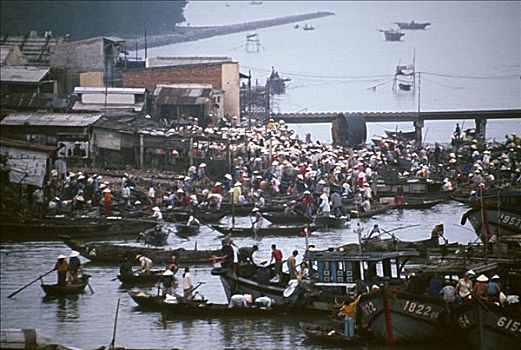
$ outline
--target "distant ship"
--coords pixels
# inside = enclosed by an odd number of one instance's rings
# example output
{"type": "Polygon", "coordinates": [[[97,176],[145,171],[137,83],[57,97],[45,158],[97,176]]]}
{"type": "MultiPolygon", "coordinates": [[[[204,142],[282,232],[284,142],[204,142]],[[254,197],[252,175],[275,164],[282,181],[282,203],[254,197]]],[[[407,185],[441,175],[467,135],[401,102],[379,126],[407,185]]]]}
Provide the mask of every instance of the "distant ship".
{"type": "Polygon", "coordinates": [[[398,30],[393,29],[389,29],[387,30],[379,30],[379,31],[384,33],[385,39],[387,41],[400,41],[402,36],[403,36],[406,34],[398,30]]]}
{"type": "Polygon", "coordinates": [[[250,1],[250,4],[253,5],[262,5],[263,3],[263,1],[250,1]]]}
{"type": "Polygon", "coordinates": [[[409,22],[394,22],[400,29],[405,30],[422,30],[431,25],[431,23],[429,22],[421,23],[417,23],[413,21],[409,22]]]}
{"type": "Polygon", "coordinates": [[[314,27],[307,24],[307,23],[303,26],[303,30],[307,31],[316,29],[314,27]]]}
{"type": "Polygon", "coordinates": [[[269,87],[271,96],[272,95],[281,95],[285,93],[286,84],[286,81],[290,81],[292,79],[288,78],[282,78],[279,74],[275,69],[276,68],[272,67],[272,72],[270,76],[268,78],[266,84],[269,87]]]}

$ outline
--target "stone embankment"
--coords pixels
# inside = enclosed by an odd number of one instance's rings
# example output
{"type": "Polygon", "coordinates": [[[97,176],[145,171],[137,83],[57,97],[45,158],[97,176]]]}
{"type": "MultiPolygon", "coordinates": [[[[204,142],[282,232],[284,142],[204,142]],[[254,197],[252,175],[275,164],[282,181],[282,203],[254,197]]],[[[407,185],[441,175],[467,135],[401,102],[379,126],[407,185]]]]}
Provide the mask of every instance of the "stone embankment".
{"type": "MultiPolygon", "coordinates": [[[[288,16],[265,20],[261,20],[230,25],[203,27],[177,27],[172,33],[168,34],[156,35],[147,37],[147,47],[149,48],[173,44],[183,42],[194,41],[211,37],[236,33],[250,31],[308,20],[334,15],[332,12],[316,12],[304,14],[288,16]]],[[[145,40],[142,38],[137,41],[139,50],[145,48],[145,40]]]]}

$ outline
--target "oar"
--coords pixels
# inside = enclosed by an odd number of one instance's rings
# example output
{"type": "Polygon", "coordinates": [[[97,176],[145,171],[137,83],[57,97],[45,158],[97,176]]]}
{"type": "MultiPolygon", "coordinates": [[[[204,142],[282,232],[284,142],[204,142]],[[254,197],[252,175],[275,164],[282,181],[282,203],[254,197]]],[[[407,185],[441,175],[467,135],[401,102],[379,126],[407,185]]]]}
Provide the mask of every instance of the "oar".
{"type": "Polygon", "coordinates": [[[54,269],[53,269],[49,271],[42,275],[41,275],[37,278],[23,287],[9,295],[8,298],[10,298],[17,294],[18,293],[31,285],[37,281],[41,279],[41,278],[46,276],[52,272],[56,270],[54,269]]]}
{"type": "Polygon", "coordinates": [[[117,324],[118,314],[119,312],[120,298],[118,298],[116,310],[114,324],[113,331],[113,335],[112,340],[110,345],[110,349],[113,349],[115,345],[116,334],[117,324]]]}
{"type": "Polygon", "coordinates": [[[93,288],[92,288],[90,283],[87,283],[87,285],[92,295],[93,294],[94,294],[93,288]]]}

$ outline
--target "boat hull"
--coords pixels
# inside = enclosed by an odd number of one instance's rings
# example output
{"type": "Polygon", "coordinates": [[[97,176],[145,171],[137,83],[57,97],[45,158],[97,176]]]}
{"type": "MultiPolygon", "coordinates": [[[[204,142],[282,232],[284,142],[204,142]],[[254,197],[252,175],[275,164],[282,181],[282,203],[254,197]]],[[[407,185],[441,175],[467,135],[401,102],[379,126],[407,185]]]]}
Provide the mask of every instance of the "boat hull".
{"type": "Polygon", "coordinates": [[[137,285],[146,284],[157,283],[162,279],[163,270],[154,270],[147,274],[138,273],[140,274],[118,275],[117,277],[121,282],[122,284],[129,285],[137,285]]]}
{"type": "Polygon", "coordinates": [[[126,258],[132,260],[139,254],[147,256],[157,264],[164,262],[165,264],[169,261],[172,254],[177,253],[180,263],[210,263],[210,258],[222,255],[220,250],[200,250],[170,249],[124,246],[100,243],[89,243],[83,244],[66,237],[62,237],[64,243],[72,249],[78,251],[84,257],[94,262],[101,263],[121,264],[126,258]]]}
{"type": "Polygon", "coordinates": [[[499,349],[519,349],[521,342],[521,321],[519,309],[517,313],[517,318],[513,317],[500,308],[494,305],[486,305],[476,302],[460,306],[456,309],[457,321],[459,326],[464,333],[466,338],[472,349],[492,350],[499,349]],[[483,332],[480,336],[480,324],[483,332]]]}
{"type": "Polygon", "coordinates": [[[323,226],[329,228],[345,228],[348,222],[348,217],[323,216],[319,216],[315,218],[314,222],[316,225],[323,226]]]}
{"type": "Polygon", "coordinates": [[[81,278],[81,282],[77,284],[68,285],[64,286],[59,286],[56,284],[41,284],[41,286],[47,296],[58,296],[73,295],[83,293],[85,289],[88,284],[90,276],[89,275],[85,275],[81,278]]]}
{"type": "Polygon", "coordinates": [[[241,228],[237,227],[232,227],[217,225],[211,225],[212,228],[224,234],[232,231],[232,235],[237,236],[283,236],[300,235],[303,231],[303,229],[308,229],[309,234],[321,227],[317,225],[310,225],[293,227],[279,226],[272,226],[255,229],[251,227],[245,227],[241,228]]]}
{"type": "Polygon", "coordinates": [[[392,326],[387,328],[386,321],[386,316],[384,296],[384,292],[373,292],[373,293],[363,296],[359,304],[361,311],[363,325],[371,329],[375,336],[381,340],[386,342],[399,343],[405,343],[430,340],[431,339],[447,339],[452,333],[450,330],[450,323],[445,321],[445,307],[441,301],[402,293],[395,293],[387,297],[389,308],[389,316],[392,326]]]}
{"type": "Polygon", "coordinates": [[[481,209],[476,208],[468,211],[463,215],[461,223],[465,225],[467,218],[478,236],[482,238],[483,226],[483,216],[486,216],[486,220],[488,221],[488,227],[486,231],[491,234],[499,232],[498,236],[500,237],[518,235],[521,230],[521,214],[512,212],[500,211],[490,209],[486,209],[483,215],[481,209]]]}

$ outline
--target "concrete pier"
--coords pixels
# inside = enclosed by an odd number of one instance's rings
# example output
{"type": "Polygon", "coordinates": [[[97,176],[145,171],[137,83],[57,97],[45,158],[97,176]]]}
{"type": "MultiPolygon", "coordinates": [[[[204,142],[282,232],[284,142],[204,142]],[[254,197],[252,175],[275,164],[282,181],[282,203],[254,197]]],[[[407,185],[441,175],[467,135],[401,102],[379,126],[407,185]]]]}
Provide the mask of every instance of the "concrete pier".
{"type": "MultiPolygon", "coordinates": [[[[221,35],[250,31],[293,23],[303,21],[334,15],[332,12],[315,12],[305,14],[280,17],[272,19],[254,21],[229,25],[205,27],[177,27],[172,33],[168,34],[156,35],[147,37],[147,48],[162,46],[183,42],[194,41],[221,35]]],[[[138,49],[145,49],[145,38],[140,38],[137,42],[138,49]]],[[[130,48],[130,43],[136,42],[132,37],[127,39],[130,48]]]]}

